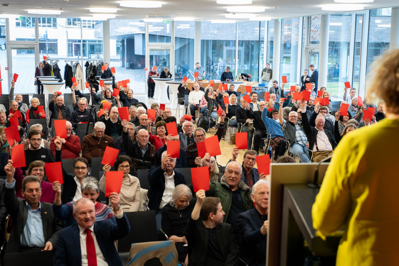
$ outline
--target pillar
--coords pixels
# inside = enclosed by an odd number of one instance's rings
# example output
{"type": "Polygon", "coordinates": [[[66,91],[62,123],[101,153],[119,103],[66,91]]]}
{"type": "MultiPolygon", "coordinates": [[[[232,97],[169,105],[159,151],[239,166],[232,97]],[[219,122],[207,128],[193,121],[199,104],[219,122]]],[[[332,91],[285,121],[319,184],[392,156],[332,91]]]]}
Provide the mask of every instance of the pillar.
{"type": "Polygon", "coordinates": [[[104,59],[104,63],[110,63],[110,24],[109,20],[105,20],[104,22],[103,20],[103,45],[104,59]]]}
{"type": "Polygon", "coordinates": [[[319,88],[323,86],[327,86],[328,64],[328,56],[329,34],[329,28],[330,18],[329,14],[325,15],[322,15],[321,18],[320,39],[319,66],[319,70],[318,87],[319,88]]]}
{"type": "Polygon", "coordinates": [[[273,71],[273,80],[275,80],[279,81],[280,79],[280,57],[281,37],[281,21],[277,19],[275,20],[274,21],[274,31],[273,50],[273,63],[272,67],[273,71]]]}
{"type": "Polygon", "coordinates": [[[391,20],[390,42],[390,49],[399,49],[399,7],[392,7],[391,20]]]}
{"type": "MultiPolygon", "coordinates": [[[[200,62],[200,63],[205,70],[205,66],[206,62],[205,61],[202,65],[201,60],[201,22],[197,22],[199,21],[195,22],[195,29],[194,48],[194,64],[198,63],[196,62],[200,62]]],[[[192,66],[191,64],[190,69],[194,68],[193,64],[192,66]]]]}

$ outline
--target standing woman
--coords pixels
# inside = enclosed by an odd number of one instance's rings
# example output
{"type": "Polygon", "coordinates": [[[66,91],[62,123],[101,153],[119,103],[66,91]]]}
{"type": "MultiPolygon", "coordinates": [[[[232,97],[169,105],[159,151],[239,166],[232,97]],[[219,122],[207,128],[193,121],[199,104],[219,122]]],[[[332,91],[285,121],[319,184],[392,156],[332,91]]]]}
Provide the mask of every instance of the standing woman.
{"type": "Polygon", "coordinates": [[[43,94],[43,86],[41,82],[37,77],[40,76],[47,76],[46,72],[47,74],[49,67],[49,66],[47,63],[47,59],[45,59],[44,62],[40,62],[38,66],[36,67],[35,76],[35,85],[37,85],[38,90],[38,94],[43,94]]]}
{"type": "Polygon", "coordinates": [[[367,102],[373,102],[376,98],[385,102],[386,106],[386,118],[378,123],[369,127],[364,127],[347,134],[339,143],[326,173],[320,191],[312,208],[313,224],[314,228],[323,236],[330,234],[344,227],[344,233],[339,246],[335,265],[371,265],[398,265],[399,261],[397,225],[399,221],[399,196],[397,188],[397,175],[399,168],[397,161],[399,122],[399,49],[389,52],[373,63],[370,78],[371,83],[367,91],[367,102]]]}
{"type": "Polygon", "coordinates": [[[154,96],[155,87],[155,83],[152,77],[158,77],[159,75],[158,71],[157,73],[157,68],[155,65],[150,72],[149,70],[148,77],[148,81],[147,79],[148,87],[148,98],[153,98],[154,96]]]}
{"type": "Polygon", "coordinates": [[[30,109],[27,110],[26,121],[29,125],[29,119],[45,119],[46,117],[46,115],[44,109],[43,107],[43,112],[37,112],[38,107],[40,104],[39,99],[37,98],[32,98],[31,102],[31,106],[30,109]]]}
{"type": "Polygon", "coordinates": [[[311,78],[308,75],[308,71],[306,68],[304,71],[304,75],[301,76],[301,81],[300,79],[301,85],[300,90],[302,91],[306,90],[306,83],[310,83],[311,82],[306,79],[311,78]]]}

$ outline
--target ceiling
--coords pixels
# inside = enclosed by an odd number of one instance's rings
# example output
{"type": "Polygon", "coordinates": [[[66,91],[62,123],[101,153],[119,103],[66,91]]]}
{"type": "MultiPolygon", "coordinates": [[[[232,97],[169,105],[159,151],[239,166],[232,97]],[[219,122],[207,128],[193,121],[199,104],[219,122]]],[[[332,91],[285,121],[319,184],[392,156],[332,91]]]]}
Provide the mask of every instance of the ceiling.
{"type": "MultiPolygon", "coordinates": [[[[47,17],[50,15],[35,15],[29,14],[24,10],[37,8],[46,9],[62,9],[62,14],[56,17],[86,17],[95,13],[90,13],[89,8],[117,8],[116,19],[130,19],[134,20],[147,18],[148,15],[153,15],[177,17],[192,17],[199,21],[216,20],[225,20],[226,9],[227,5],[222,5],[216,4],[216,0],[161,0],[164,4],[162,8],[158,8],[144,9],[120,7],[118,1],[90,0],[69,0],[1,0],[0,14],[13,14],[23,16],[43,16],[47,17]]],[[[320,6],[326,4],[334,4],[334,0],[323,0],[319,1],[311,0],[303,0],[299,1],[291,0],[282,0],[278,1],[266,0],[253,0],[252,6],[261,6],[272,7],[264,12],[256,14],[259,17],[270,17],[274,19],[324,14],[328,12],[322,10],[320,6]]],[[[375,2],[364,4],[366,9],[371,9],[398,6],[399,2],[396,0],[375,0],[375,2]]],[[[229,19],[237,21],[249,21],[249,19],[229,19]]],[[[341,11],[337,13],[346,13],[341,11]]]]}

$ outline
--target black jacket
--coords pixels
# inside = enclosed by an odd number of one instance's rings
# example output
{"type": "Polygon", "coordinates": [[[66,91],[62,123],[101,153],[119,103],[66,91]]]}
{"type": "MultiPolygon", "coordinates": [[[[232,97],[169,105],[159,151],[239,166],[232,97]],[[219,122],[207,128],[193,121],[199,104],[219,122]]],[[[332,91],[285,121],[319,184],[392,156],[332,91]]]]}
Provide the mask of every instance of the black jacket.
{"type": "MultiPolygon", "coordinates": [[[[49,122],[50,128],[52,125],[52,121],[53,119],[57,119],[59,114],[59,109],[54,100],[51,100],[50,104],[49,105],[49,109],[52,113],[50,119],[50,124],[49,122]]],[[[62,117],[68,121],[72,120],[71,119],[71,113],[70,109],[63,104],[61,107],[62,117]]]]}
{"type": "Polygon", "coordinates": [[[159,163],[157,152],[154,146],[149,143],[148,144],[148,148],[143,157],[142,152],[137,141],[129,142],[129,138],[128,133],[126,133],[122,131],[123,144],[125,147],[126,154],[132,158],[132,165],[133,169],[153,169],[159,166],[160,162],[159,163]]]}
{"type": "Polygon", "coordinates": [[[166,73],[164,72],[166,71],[162,71],[160,75],[160,78],[172,78],[172,74],[170,72],[166,73]]]}
{"type": "Polygon", "coordinates": [[[318,71],[319,70],[315,69],[310,77],[309,82],[313,82],[315,83],[315,87],[314,91],[317,91],[318,87],[318,71]]]}
{"type": "MultiPolygon", "coordinates": [[[[165,171],[162,170],[161,166],[158,167],[148,172],[148,179],[150,187],[148,192],[148,196],[149,200],[148,207],[152,210],[158,211],[162,198],[165,188],[165,180],[164,175],[165,171]]],[[[186,182],[185,178],[182,174],[175,170],[175,174],[174,178],[175,186],[182,184],[186,184],[186,182]]]]}
{"type": "Polygon", "coordinates": [[[61,82],[63,81],[60,71],[61,71],[57,63],[56,62],[53,66],[53,72],[54,76],[56,76],[59,80],[61,82]]]}
{"type": "Polygon", "coordinates": [[[229,81],[234,81],[234,79],[232,73],[233,72],[228,71],[230,72],[223,72],[221,76],[221,81],[226,81],[226,79],[229,79],[229,81]]]}
{"type": "MultiPolygon", "coordinates": [[[[302,114],[302,121],[303,129],[309,142],[309,149],[312,151],[317,137],[318,131],[315,127],[310,126],[310,124],[307,116],[302,114]]],[[[324,130],[331,144],[333,149],[335,149],[336,145],[336,143],[333,136],[333,133],[327,130],[324,130]]]]}
{"type": "MultiPolygon", "coordinates": [[[[180,149],[180,154],[179,158],[176,159],[176,164],[175,168],[187,168],[188,166],[187,158],[186,153],[184,150],[180,149]]],[[[159,161],[161,161],[162,155],[163,152],[167,150],[167,146],[165,143],[165,145],[159,148],[157,154],[158,152],[158,157],[159,161]]]]}
{"type": "Polygon", "coordinates": [[[68,64],[66,65],[65,66],[64,73],[65,85],[66,87],[70,87],[71,88],[73,84],[72,79],[73,75],[72,71],[72,67],[68,64]]]}
{"type": "Polygon", "coordinates": [[[254,120],[253,124],[256,129],[262,130],[266,130],[265,125],[261,117],[262,113],[260,111],[256,111],[254,112],[251,108],[245,112],[248,118],[250,118],[254,119],[253,122],[254,120]]]}
{"type": "MultiPolygon", "coordinates": [[[[109,136],[111,135],[111,124],[112,122],[110,118],[106,119],[105,120],[105,116],[98,120],[102,122],[106,125],[105,134],[109,136]]],[[[119,118],[118,117],[117,125],[117,129],[118,135],[122,135],[123,127],[119,118]]]]}
{"type": "MultiPolygon", "coordinates": [[[[327,130],[332,133],[334,132],[334,125],[332,121],[328,119],[325,119],[324,131],[325,130],[327,130]]],[[[318,115],[319,114],[313,111],[309,121],[311,126],[315,127],[315,121],[318,115]]]]}
{"type": "Polygon", "coordinates": [[[111,70],[108,68],[108,69],[104,71],[101,75],[101,79],[107,79],[113,77],[111,70]]]}
{"type": "Polygon", "coordinates": [[[190,91],[189,89],[184,87],[181,83],[178,88],[178,98],[183,98],[186,96],[184,95],[189,95],[190,91]]]}
{"type": "Polygon", "coordinates": [[[310,78],[307,74],[306,78],[303,74],[301,77],[300,83],[301,85],[301,91],[306,90],[306,84],[309,83],[311,82],[306,80],[308,78],[310,78]]]}
{"type": "Polygon", "coordinates": [[[240,107],[236,110],[236,116],[237,122],[242,124],[246,123],[247,118],[246,111],[244,108],[240,107]]]}

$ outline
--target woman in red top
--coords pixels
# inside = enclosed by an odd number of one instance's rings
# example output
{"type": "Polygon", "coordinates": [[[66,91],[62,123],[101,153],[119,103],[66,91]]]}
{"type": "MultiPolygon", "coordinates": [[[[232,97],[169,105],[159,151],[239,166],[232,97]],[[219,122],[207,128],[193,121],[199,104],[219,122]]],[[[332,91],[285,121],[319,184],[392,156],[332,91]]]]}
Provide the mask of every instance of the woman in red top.
{"type": "Polygon", "coordinates": [[[27,110],[26,115],[26,121],[29,125],[29,119],[45,119],[46,117],[45,112],[43,107],[44,106],[39,107],[40,103],[38,98],[32,98],[31,103],[31,108],[27,110]]]}
{"type": "Polygon", "coordinates": [[[156,123],[156,129],[157,135],[151,135],[150,133],[150,143],[155,146],[156,150],[158,151],[159,148],[165,145],[166,137],[166,124],[164,121],[160,121],[156,123]]]}

